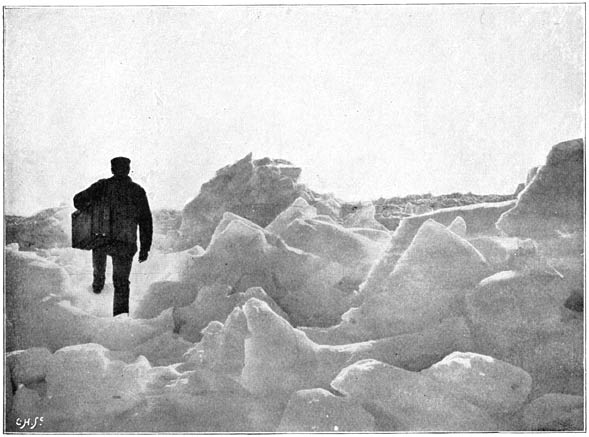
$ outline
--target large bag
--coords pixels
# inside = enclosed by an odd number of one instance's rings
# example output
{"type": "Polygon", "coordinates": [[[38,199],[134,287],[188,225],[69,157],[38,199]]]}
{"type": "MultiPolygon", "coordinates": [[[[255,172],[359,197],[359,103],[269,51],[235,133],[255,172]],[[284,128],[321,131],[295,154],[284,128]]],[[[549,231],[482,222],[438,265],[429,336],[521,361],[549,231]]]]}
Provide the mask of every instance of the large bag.
{"type": "Polygon", "coordinates": [[[92,250],[105,244],[111,236],[111,230],[110,209],[106,201],[99,201],[87,209],[82,211],[76,210],[72,215],[72,247],[85,250],[92,250]]]}

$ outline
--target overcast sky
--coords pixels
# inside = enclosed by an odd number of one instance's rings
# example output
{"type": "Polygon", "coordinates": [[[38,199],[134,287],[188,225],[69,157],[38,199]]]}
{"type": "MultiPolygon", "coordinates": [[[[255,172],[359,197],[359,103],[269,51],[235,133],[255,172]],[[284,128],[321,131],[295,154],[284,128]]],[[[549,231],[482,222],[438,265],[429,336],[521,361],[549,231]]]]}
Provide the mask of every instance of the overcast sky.
{"type": "Polygon", "coordinates": [[[345,200],[366,200],[415,193],[512,193],[531,167],[543,163],[552,144],[584,136],[584,4],[571,5],[335,6],[56,8],[6,9],[5,14],[5,213],[29,214],[67,201],[98,178],[110,176],[110,158],[121,155],[132,158],[133,178],[146,189],[153,207],[182,207],[219,168],[253,152],[254,157],[286,158],[303,168],[302,181],[318,192],[331,192],[345,200]]]}

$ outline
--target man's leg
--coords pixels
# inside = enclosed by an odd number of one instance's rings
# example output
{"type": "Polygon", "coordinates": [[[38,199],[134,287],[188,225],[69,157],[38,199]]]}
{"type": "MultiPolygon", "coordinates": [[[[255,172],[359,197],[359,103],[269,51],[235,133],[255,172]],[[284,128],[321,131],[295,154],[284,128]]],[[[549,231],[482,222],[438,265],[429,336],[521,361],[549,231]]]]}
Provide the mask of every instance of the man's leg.
{"type": "Polygon", "coordinates": [[[94,293],[100,293],[104,287],[105,281],[105,276],[107,257],[107,253],[105,248],[98,248],[92,250],[93,273],[93,282],[92,286],[94,293]]]}
{"type": "Polygon", "coordinates": [[[130,284],[129,280],[133,259],[133,255],[124,254],[126,255],[113,255],[113,280],[114,286],[113,309],[113,316],[124,313],[129,313],[129,296],[130,284]]]}

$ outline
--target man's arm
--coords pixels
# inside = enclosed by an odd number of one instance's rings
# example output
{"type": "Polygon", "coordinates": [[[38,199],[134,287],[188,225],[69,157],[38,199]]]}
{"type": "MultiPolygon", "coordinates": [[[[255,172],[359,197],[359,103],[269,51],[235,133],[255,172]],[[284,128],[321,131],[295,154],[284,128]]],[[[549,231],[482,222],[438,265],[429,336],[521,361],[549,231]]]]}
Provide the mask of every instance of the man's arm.
{"type": "Polygon", "coordinates": [[[75,208],[79,210],[83,210],[89,207],[103,196],[104,192],[104,184],[103,180],[99,180],[99,181],[93,184],[87,189],[75,195],[73,200],[75,208]]]}
{"type": "Polygon", "coordinates": [[[143,262],[147,259],[148,253],[151,247],[153,230],[152,215],[150,209],[148,200],[145,192],[142,188],[139,199],[138,212],[138,220],[140,236],[140,245],[139,262],[143,262]]]}

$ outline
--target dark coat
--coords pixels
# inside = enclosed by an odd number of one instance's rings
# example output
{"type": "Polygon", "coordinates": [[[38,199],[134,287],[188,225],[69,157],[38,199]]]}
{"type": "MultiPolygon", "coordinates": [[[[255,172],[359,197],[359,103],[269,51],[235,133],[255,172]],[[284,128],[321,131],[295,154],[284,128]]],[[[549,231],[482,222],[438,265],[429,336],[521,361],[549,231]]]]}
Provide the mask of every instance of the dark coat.
{"type": "Polygon", "coordinates": [[[74,200],[74,206],[80,210],[85,210],[100,201],[104,201],[110,210],[110,235],[106,236],[111,243],[125,243],[137,247],[137,228],[139,226],[141,251],[149,252],[151,246],[153,229],[152,217],[147,197],[143,188],[134,182],[127,176],[114,176],[107,179],[102,179],[93,184],[87,189],[75,195],[74,200]]]}

